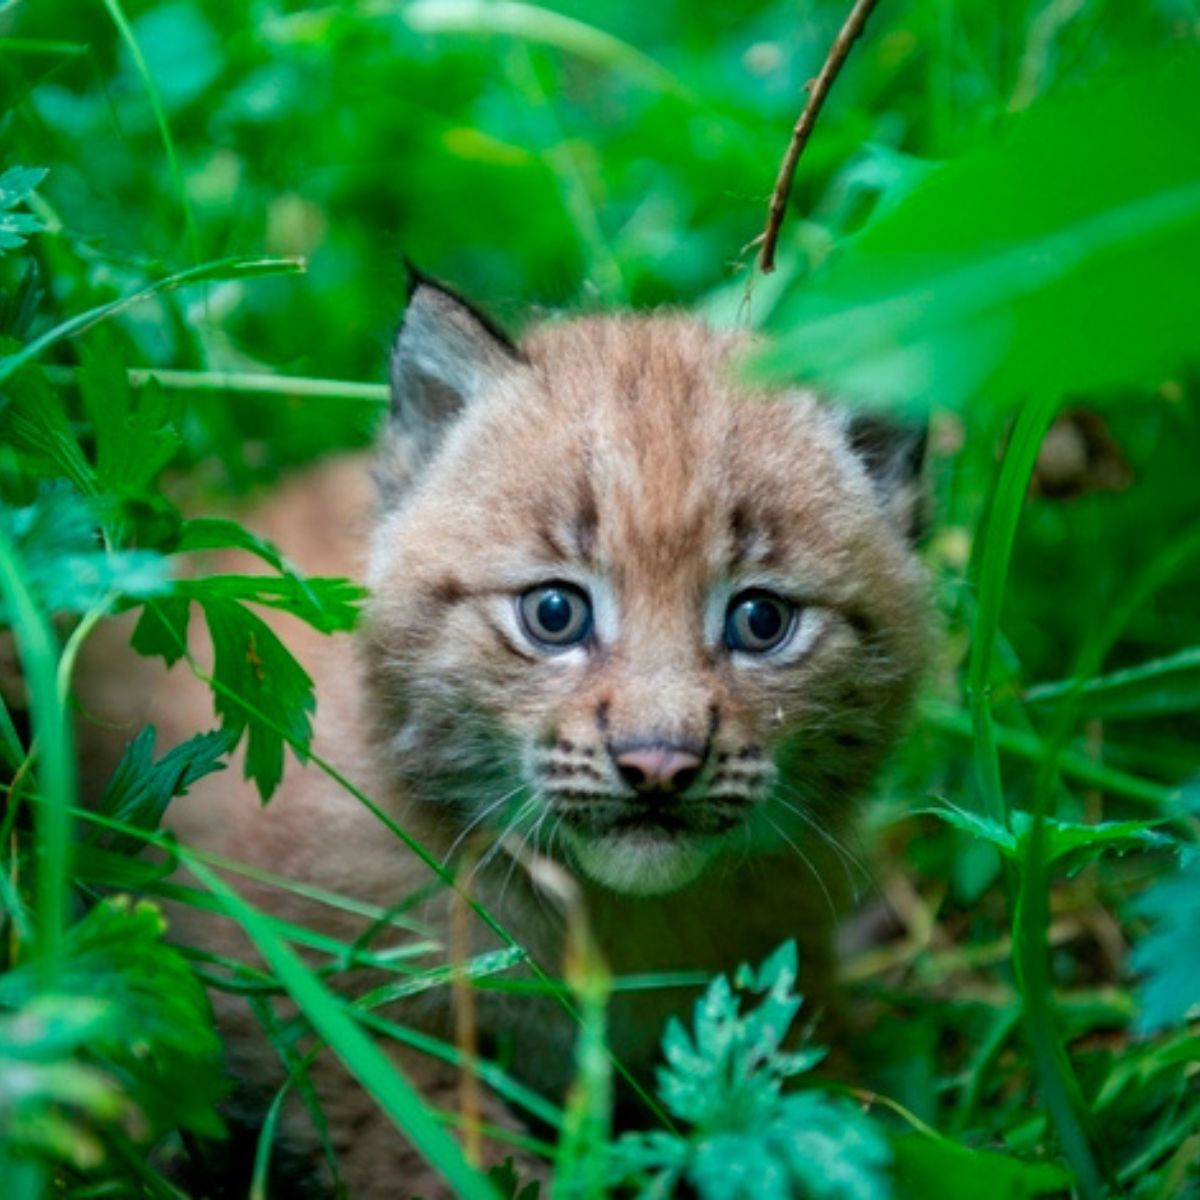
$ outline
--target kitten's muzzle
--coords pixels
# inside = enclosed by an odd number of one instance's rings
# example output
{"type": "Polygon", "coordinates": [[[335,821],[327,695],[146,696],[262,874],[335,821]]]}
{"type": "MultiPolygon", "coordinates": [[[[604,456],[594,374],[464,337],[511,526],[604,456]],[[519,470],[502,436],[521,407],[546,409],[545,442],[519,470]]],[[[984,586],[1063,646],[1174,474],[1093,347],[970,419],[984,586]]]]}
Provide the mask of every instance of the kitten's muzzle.
{"type": "Polygon", "coordinates": [[[692,747],[660,742],[632,742],[617,746],[609,745],[609,752],[623,781],[639,796],[676,796],[684,792],[696,779],[703,765],[705,755],[703,749],[698,753],[692,747]]]}

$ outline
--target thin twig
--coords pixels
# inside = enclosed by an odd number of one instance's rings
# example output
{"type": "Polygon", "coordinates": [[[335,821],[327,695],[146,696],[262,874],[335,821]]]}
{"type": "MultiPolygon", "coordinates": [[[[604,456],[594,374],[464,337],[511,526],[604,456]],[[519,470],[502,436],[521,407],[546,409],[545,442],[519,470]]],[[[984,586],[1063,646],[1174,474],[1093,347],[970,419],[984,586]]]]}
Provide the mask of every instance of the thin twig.
{"type": "Polygon", "coordinates": [[[805,85],[809,93],[808,100],[795,126],[772,192],[759,262],[760,269],[765,275],[774,269],[776,248],[798,162],[814,127],[826,97],[850,52],[854,42],[861,34],[871,13],[876,6],[877,0],[857,0],[834,41],[817,77],[805,85]]]}

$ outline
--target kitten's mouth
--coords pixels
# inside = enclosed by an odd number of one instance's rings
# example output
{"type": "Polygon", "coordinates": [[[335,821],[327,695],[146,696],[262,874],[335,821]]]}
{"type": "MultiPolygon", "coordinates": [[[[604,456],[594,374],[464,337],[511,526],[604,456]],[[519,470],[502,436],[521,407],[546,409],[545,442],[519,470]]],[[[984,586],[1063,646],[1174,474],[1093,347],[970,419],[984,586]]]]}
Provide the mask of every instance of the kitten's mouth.
{"type": "Polygon", "coordinates": [[[727,825],[723,822],[720,828],[709,828],[679,807],[631,808],[623,805],[621,810],[601,821],[593,817],[585,821],[566,820],[561,824],[574,861],[586,876],[614,891],[632,895],[659,895],[675,891],[696,880],[720,848],[727,825]]]}

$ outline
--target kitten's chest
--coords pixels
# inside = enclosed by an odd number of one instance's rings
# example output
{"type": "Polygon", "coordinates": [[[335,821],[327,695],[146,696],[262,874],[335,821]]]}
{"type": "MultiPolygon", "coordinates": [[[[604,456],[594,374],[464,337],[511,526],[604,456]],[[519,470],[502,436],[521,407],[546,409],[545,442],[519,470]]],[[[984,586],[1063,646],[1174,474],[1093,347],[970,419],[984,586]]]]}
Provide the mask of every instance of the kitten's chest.
{"type": "MultiPolygon", "coordinates": [[[[625,897],[597,889],[586,892],[590,932],[616,983],[606,1014],[608,1043],[621,1064],[643,1085],[651,1084],[664,1028],[671,1016],[687,1020],[701,986],[684,982],[734,970],[743,962],[758,962],[787,938],[796,940],[800,954],[799,990],[807,997],[810,1014],[827,1005],[831,998],[836,894],[826,896],[831,885],[820,886],[801,863],[789,856],[758,858],[714,876],[700,885],[666,897],[625,897]]],[[[486,1036],[498,1047],[513,1073],[543,1093],[562,1098],[573,1077],[576,1022],[562,1005],[553,999],[517,1003],[493,996],[485,1000],[480,1015],[486,1036]]],[[[523,940],[549,974],[562,978],[565,928],[538,904],[538,920],[521,920],[523,940]]]]}

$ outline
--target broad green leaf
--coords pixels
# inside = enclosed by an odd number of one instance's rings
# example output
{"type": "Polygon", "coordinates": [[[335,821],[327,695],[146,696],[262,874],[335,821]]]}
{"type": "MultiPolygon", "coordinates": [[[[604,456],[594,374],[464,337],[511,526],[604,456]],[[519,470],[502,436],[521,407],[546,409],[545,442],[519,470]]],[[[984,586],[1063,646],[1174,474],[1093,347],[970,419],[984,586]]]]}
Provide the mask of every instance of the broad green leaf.
{"type": "Polygon", "coordinates": [[[1047,1163],[1029,1163],[994,1151],[969,1149],[942,1138],[919,1135],[903,1135],[892,1140],[895,1162],[895,1200],[959,1200],[967,1195],[973,1200],[1034,1200],[1038,1197],[1063,1194],[1072,1184],[1071,1174],[1059,1165],[1047,1163]]]}
{"type": "Polygon", "coordinates": [[[1151,384],[1195,359],[1200,318],[1200,146],[1192,115],[1200,109],[1200,54],[1182,49],[1059,92],[1011,120],[993,141],[938,169],[896,208],[880,216],[818,277],[801,281],[771,319],[779,340],[758,358],[758,369],[776,379],[813,381],[869,403],[927,410],[931,405],[961,406],[980,393],[1001,404],[1032,393],[1053,395],[1151,384]]]}
{"type": "Polygon", "coordinates": [[[187,633],[190,622],[190,598],[179,595],[166,595],[146,604],[143,608],[131,637],[131,647],[146,657],[162,657],[168,667],[173,666],[187,651],[187,633]]]}
{"type": "Polygon", "coordinates": [[[1133,970],[1144,977],[1138,992],[1140,1010],[1135,1025],[1144,1034],[1182,1023],[1200,1004],[1200,851],[1190,846],[1182,849],[1178,869],[1150,886],[1131,907],[1135,913],[1153,923],[1153,929],[1133,950],[1130,961],[1133,970]]]}
{"type": "MultiPolygon", "coordinates": [[[[1080,716],[1099,719],[1144,718],[1190,711],[1200,708],[1200,647],[1193,646],[1173,654],[1089,680],[1079,690],[1078,705],[1080,716]]],[[[1025,700],[1036,705],[1050,705],[1073,694],[1076,688],[1072,680],[1038,685],[1026,692],[1025,700]]]]}
{"type": "Polygon", "coordinates": [[[12,167],[0,174],[0,254],[21,247],[29,236],[42,230],[45,225],[33,214],[12,211],[38,187],[47,174],[46,168],[32,168],[12,167]]]}
{"type": "MultiPolygon", "coordinates": [[[[37,367],[21,371],[8,380],[0,397],[0,439],[20,452],[28,459],[31,470],[38,475],[66,477],[82,495],[93,496],[98,491],[94,470],[80,446],[61,400],[37,367]]],[[[7,337],[0,344],[0,351],[14,348],[17,344],[7,337]]]]}

